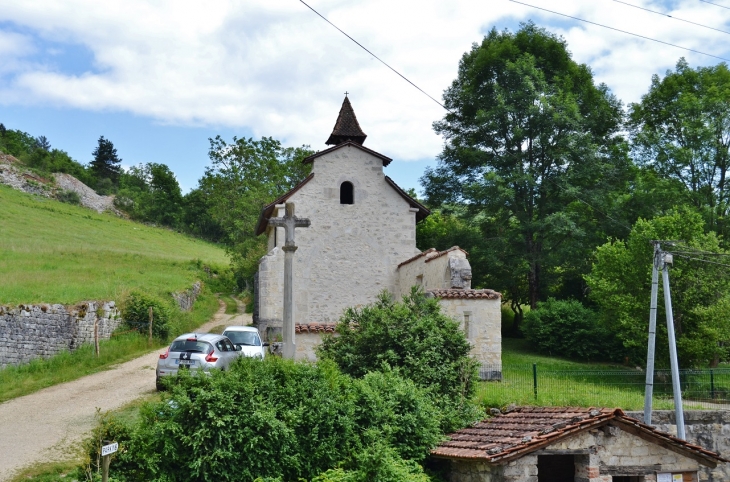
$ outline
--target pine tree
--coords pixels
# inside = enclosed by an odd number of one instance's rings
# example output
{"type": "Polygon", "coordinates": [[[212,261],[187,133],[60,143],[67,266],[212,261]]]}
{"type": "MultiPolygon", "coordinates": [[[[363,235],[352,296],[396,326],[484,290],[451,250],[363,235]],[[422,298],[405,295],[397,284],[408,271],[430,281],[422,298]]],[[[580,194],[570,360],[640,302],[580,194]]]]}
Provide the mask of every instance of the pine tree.
{"type": "Polygon", "coordinates": [[[111,141],[100,136],[97,146],[92,153],[95,159],[91,161],[90,166],[96,177],[100,185],[109,183],[111,181],[112,186],[117,186],[121,170],[120,164],[122,159],[118,157],[116,149],[111,141]],[[109,181],[105,182],[103,181],[108,178],[109,181]]]}

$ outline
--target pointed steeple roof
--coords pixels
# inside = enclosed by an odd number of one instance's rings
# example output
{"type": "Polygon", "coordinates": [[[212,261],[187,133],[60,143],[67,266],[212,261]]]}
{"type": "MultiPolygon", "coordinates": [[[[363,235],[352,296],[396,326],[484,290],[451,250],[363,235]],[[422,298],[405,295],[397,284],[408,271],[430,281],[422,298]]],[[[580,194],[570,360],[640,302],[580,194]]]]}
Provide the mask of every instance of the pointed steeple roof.
{"type": "Polygon", "coordinates": [[[352,141],[362,146],[367,136],[362,130],[358,122],[348,97],[346,95],[341,108],[335,125],[331,134],[326,142],[327,145],[338,145],[346,141],[352,141]]]}

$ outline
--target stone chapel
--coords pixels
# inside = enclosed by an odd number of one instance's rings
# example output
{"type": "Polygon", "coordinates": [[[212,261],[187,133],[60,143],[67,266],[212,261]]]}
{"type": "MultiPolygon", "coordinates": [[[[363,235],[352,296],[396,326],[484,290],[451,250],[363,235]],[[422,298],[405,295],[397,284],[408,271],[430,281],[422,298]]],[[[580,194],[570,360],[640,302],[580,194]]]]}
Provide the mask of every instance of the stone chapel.
{"type": "Polygon", "coordinates": [[[309,156],[303,162],[312,164],[311,174],[292,189],[263,208],[255,232],[268,238],[268,253],[260,260],[255,286],[254,322],[265,339],[273,340],[281,333],[283,314],[284,229],[270,225],[269,218],[284,216],[285,202],[294,202],[297,216],[311,220],[309,228],[296,230],[296,251],[293,264],[294,282],[293,290],[296,359],[315,359],[314,346],[320,342],[322,333],[334,333],[335,325],[347,307],[361,307],[375,301],[378,294],[385,289],[398,298],[409,292],[413,285],[418,285],[430,296],[438,298],[445,313],[459,322],[472,346],[472,354],[481,364],[480,376],[485,379],[501,378],[501,294],[489,289],[471,290],[471,268],[465,251],[456,246],[440,252],[432,248],[422,252],[416,248],[416,225],[430,214],[428,209],[401,189],[384,171],[393,159],[363,146],[367,136],[361,129],[349,100],[346,95],[333,130],[326,142],[331,147],[309,156]]]}

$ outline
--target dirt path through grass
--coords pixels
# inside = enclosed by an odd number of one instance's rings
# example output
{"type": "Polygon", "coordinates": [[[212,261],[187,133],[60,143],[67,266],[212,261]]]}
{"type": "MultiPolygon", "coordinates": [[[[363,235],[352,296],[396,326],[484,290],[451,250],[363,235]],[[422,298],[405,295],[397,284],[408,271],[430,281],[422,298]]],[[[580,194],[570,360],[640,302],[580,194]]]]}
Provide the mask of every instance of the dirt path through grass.
{"type": "MultiPolygon", "coordinates": [[[[138,398],[155,392],[155,366],[160,350],[155,350],[141,357],[119,365],[107,371],[98,373],[70,382],[55,386],[0,404],[0,482],[9,480],[18,469],[40,462],[63,460],[71,457],[78,444],[94,425],[96,409],[100,408],[102,412],[116,409],[138,398]]],[[[206,332],[216,326],[224,324],[248,324],[251,320],[251,314],[225,315],[225,305],[221,304],[221,308],[210,321],[199,328],[197,332],[206,332]]]]}

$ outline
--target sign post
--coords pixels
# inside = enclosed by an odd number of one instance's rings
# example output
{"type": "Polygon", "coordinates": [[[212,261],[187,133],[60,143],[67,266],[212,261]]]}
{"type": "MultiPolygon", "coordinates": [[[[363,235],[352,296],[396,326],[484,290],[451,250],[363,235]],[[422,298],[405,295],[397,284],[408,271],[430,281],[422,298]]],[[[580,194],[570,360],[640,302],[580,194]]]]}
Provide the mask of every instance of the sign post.
{"type": "Polygon", "coordinates": [[[107,445],[102,446],[101,450],[102,460],[102,482],[108,482],[110,461],[110,456],[118,450],[118,442],[114,442],[107,445]]]}

